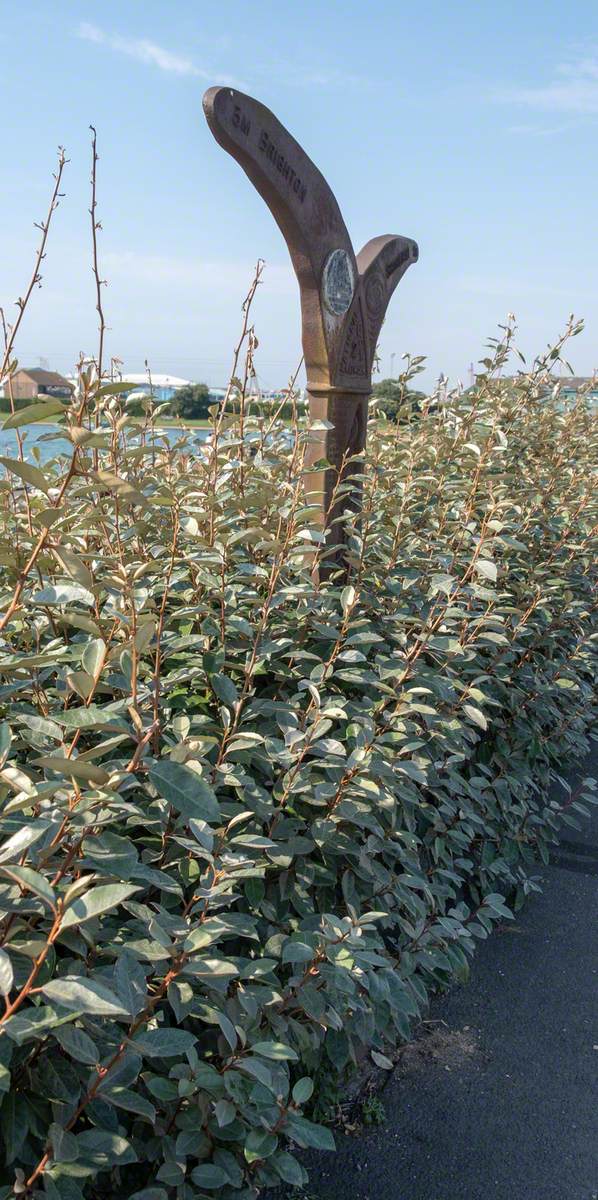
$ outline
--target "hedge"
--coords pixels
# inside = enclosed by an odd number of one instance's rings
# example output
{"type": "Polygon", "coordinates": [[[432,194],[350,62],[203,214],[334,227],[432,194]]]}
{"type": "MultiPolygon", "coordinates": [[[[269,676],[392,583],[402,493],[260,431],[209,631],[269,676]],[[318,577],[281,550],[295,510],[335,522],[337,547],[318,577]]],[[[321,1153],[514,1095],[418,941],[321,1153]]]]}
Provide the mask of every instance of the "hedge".
{"type": "Polygon", "coordinates": [[[350,579],[317,571],[327,551],[306,500],[303,458],[310,435],[307,422],[289,431],[252,408],[235,418],[221,413],[203,450],[129,423],[119,398],[87,372],[64,425],[73,450],[46,465],[3,459],[0,779],[0,989],[6,1000],[0,1024],[3,1159],[0,1199],[17,1194],[61,1200],[116,1196],[121,1200],[241,1200],[282,1181],[301,1186],[306,1177],[292,1147],[333,1148],[333,1133],[313,1115],[323,1079],[343,1076],[366,1053],[382,1064],[419,1021],[432,991],[466,979],[473,950],[537,885],[537,870],[563,823],[576,826],[593,798],[590,779],[560,803],[547,797],[551,780],[587,751],[596,715],[597,420],[583,396],[565,412],[550,377],[563,343],[506,386],[497,380],[513,335],[507,330],[472,391],[423,401],[417,421],[397,426],[371,412],[360,525],[350,516],[350,579]],[[102,405],[104,426],[96,433],[87,427],[93,405],[102,405]]]}

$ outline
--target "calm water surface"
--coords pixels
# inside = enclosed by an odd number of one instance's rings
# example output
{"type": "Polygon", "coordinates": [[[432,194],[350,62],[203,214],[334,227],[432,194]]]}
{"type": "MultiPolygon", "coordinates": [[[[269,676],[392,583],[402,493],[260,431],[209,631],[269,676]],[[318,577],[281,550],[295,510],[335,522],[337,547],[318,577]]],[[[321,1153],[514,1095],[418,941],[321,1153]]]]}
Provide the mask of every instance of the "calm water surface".
{"type": "MultiPolygon", "coordinates": [[[[43,463],[61,453],[69,453],[73,450],[71,443],[63,437],[57,427],[40,423],[30,427],[23,444],[24,454],[29,461],[43,463]]],[[[159,431],[160,437],[164,437],[173,444],[183,433],[187,433],[192,440],[201,443],[207,439],[210,429],[194,429],[186,431],[174,428],[166,428],[159,431]]],[[[0,429],[0,456],[17,457],[17,442],[16,431],[0,429]]]]}

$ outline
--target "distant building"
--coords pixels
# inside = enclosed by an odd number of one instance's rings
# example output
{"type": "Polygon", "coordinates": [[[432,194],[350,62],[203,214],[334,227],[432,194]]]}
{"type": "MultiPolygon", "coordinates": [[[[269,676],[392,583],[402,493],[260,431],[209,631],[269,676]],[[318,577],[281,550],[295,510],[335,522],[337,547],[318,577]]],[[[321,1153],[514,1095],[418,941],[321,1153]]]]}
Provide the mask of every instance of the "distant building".
{"type": "Polygon", "coordinates": [[[569,377],[554,377],[554,384],[560,383],[559,399],[564,407],[568,407],[576,401],[579,392],[583,392],[588,400],[593,406],[598,405],[598,380],[594,377],[578,377],[573,376],[569,377]]]}
{"type": "Polygon", "coordinates": [[[183,387],[190,385],[191,381],[166,374],[152,374],[150,383],[147,373],[141,374],[133,374],[126,372],[123,377],[123,382],[129,382],[136,398],[152,395],[156,401],[171,401],[178,390],[183,387]]]}
{"type": "MultiPolygon", "coordinates": [[[[45,395],[57,397],[70,397],[73,391],[73,384],[59,373],[40,368],[34,368],[30,369],[20,368],[12,375],[11,386],[12,395],[15,400],[35,399],[39,395],[45,395]]],[[[5,383],[5,394],[9,395],[9,386],[5,383]]]]}
{"type": "MultiPolygon", "coordinates": [[[[558,407],[563,410],[574,404],[581,393],[592,407],[598,406],[598,378],[594,376],[583,377],[571,376],[559,376],[553,375],[550,380],[550,384],[544,387],[544,395],[548,395],[553,388],[559,385],[558,407]]],[[[525,372],[517,376],[505,376],[494,379],[494,385],[499,384],[503,390],[507,391],[526,379],[525,372]]],[[[471,388],[465,390],[475,392],[478,385],[474,384],[471,388]]]]}
{"type": "MultiPolygon", "coordinates": [[[[249,390],[245,398],[250,402],[257,401],[264,405],[270,405],[274,407],[291,399],[287,389],[270,390],[261,388],[257,390],[249,390]]],[[[229,387],[219,387],[209,386],[209,398],[212,403],[221,403],[228,396],[234,401],[236,394],[235,390],[229,387]]],[[[297,401],[301,404],[305,403],[307,399],[307,390],[298,388],[295,393],[297,401]]]]}

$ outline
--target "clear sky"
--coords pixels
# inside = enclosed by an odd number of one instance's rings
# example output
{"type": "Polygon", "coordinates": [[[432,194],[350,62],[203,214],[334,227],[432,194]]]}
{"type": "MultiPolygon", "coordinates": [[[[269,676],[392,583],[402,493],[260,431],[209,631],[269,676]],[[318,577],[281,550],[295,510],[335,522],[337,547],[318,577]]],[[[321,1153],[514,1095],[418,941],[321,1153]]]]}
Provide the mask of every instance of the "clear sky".
{"type": "Polygon", "coordinates": [[[230,82],[271,106],[330,180],[356,248],[376,234],[391,232],[416,237],[421,254],[396,291],[381,337],[383,375],[404,351],[429,355],[428,382],[442,371],[467,381],[469,364],[482,356],[485,340],[510,310],[518,316],[524,352],[538,352],[573,312],[586,318],[586,333],[575,342],[573,366],[581,374],[598,367],[598,240],[597,236],[598,6],[594,0],[419,0],[251,0],[101,0],[2,0],[0,28],[3,166],[0,187],[0,301],[8,310],[27,282],[37,235],[32,223],[44,214],[56,145],[65,144],[70,160],[45,266],[43,289],[36,293],[18,344],[20,363],[66,369],[97,344],[88,229],[89,122],[98,130],[100,247],[110,351],[138,372],[147,356],[153,369],[221,385],[226,378],[241,305],[258,255],[268,263],[254,314],[260,341],[257,363],[263,386],[282,385],[301,355],[297,288],[280,232],[239,166],[215,144],[201,112],[202,91],[211,83],[230,82]]]}

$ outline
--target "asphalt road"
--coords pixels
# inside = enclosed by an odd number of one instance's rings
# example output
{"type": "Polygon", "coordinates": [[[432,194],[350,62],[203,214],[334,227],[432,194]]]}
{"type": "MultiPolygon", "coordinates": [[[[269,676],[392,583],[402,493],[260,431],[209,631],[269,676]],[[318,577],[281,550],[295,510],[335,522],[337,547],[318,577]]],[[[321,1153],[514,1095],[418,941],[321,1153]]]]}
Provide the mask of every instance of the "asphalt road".
{"type": "MultiPolygon", "coordinates": [[[[540,867],[544,892],[532,898],[513,923],[478,946],[470,982],[432,1005],[430,1037],[410,1052],[381,1095],[388,1116],[385,1125],[370,1128],[357,1137],[337,1135],[337,1154],[310,1155],[308,1196],[324,1200],[498,1200],[598,1200],[598,808],[582,833],[568,829],[550,867],[540,867]]],[[[597,752],[583,773],[598,776],[597,752]]]]}

